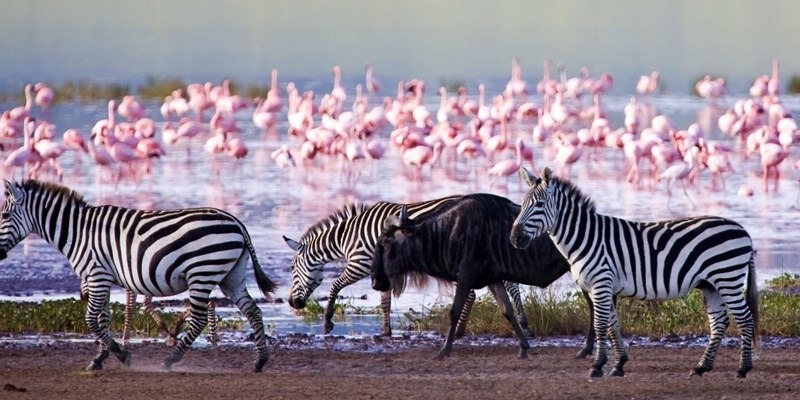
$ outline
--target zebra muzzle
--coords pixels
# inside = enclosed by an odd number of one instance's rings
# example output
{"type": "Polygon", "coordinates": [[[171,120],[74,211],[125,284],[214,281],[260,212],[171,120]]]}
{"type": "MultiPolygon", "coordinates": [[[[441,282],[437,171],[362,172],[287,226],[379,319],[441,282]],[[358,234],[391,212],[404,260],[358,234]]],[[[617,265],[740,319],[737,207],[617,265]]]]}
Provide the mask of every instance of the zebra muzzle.
{"type": "Polygon", "coordinates": [[[7,251],[5,250],[0,250],[0,260],[5,260],[3,259],[7,258],[7,251]]]}
{"type": "Polygon", "coordinates": [[[294,309],[302,309],[305,307],[306,303],[304,299],[300,299],[292,297],[288,300],[289,305],[294,309]]]}

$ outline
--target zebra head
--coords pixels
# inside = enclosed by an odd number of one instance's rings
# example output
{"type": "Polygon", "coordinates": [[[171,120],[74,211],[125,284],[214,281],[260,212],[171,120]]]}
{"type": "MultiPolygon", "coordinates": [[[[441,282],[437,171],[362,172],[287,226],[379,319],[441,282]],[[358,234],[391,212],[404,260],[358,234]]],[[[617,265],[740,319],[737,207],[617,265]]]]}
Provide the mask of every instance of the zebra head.
{"type": "Polygon", "coordinates": [[[8,251],[12,249],[32,231],[32,221],[27,210],[23,205],[26,194],[18,184],[4,179],[6,200],[0,213],[0,260],[5,259],[8,251]]]}
{"type": "Polygon", "coordinates": [[[310,253],[307,245],[284,236],[284,240],[290,248],[296,252],[291,262],[292,282],[288,303],[292,308],[301,309],[305,307],[307,298],[321,283],[323,279],[323,266],[327,263],[323,260],[316,260],[310,253]]]}
{"type": "Polygon", "coordinates": [[[520,249],[526,248],[534,238],[550,230],[554,223],[554,215],[552,211],[553,185],[551,185],[552,169],[545,167],[543,171],[543,178],[536,177],[522,166],[519,171],[521,178],[529,185],[529,191],[523,196],[520,212],[513,224],[510,236],[511,245],[520,249]]]}

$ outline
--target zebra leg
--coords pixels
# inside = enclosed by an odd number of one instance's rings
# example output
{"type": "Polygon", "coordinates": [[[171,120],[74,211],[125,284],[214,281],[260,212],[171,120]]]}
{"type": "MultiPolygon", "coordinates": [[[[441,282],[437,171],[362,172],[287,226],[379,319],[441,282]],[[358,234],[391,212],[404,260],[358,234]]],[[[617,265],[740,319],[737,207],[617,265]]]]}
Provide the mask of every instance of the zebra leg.
{"type": "MultiPolygon", "coordinates": [[[[361,276],[353,275],[349,263],[345,270],[333,283],[329,292],[329,297],[325,312],[324,329],[324,334],[328,334],[334,329],[334,324],[332,320],[335,312],[335,305],[339,293],[343,288],[352,284],[360,280],[369,274],[369,268],[366,268],[367,273],[361,276]]],[[[384,315],[387,319],[389,314],[388,314],[387,310],[384,310],[384,315]]]]}
{"type": "Polygon", "coordinates": [[[109,301],[110,287],[100,287],[93,291],[89,289],[88,298],[88,302],[85,320],[91,332],[94,333],[100,343],[100,351],[95,357],[87,368],[87,370],[98,370],[102,369],[102,363],[108,356],[109,350],[115,354],[117,358],[127,366],[130,366],[130,353],[126,350],[122,349],[112,337],[108,330],[109,322],[109,315],[108,311],[109,301]]]}
{"type": "Polygon", "coordinates": [[[625,345],[621,338],[620,329],[620,325],[616,308],[615,306],[613,312],[611,315],[611,319],[609,323],[608,332],[613,350],[614,350],[616,358],[616,363],[613,369],[609,374],[611,376],[624,377],[624,372],[623,368],[625,363],[628,361],[628,357],[625,345]]]}
{"type": "Polygon", "coordinates": [[[721,296],[715,289],[702,289],[701,291],[705,300],[707,314],[710,325],[710,334],[708,343],[701,360],[697,366],[693,369],[692,375],[696,375],[700,376],[707,372],[712,370],[716,352],[727,329],[729,324],[729,319],[727,309],[721,296]]]}
{"type": "Polygon", "coordinates": [[[594,321],[596,341],[594,361],[589,376],[591,378],[603,377],[602,367],[607,363],[608,333],[608,326],[611,315],[614,311],[611,290],[608,286],[593,287],[591,294],[594,306],[594,321]]]}
{"type": "Polygon", "coordinates": [[[189,327],[185,335],[181,338],[173,349],[171,354],[164,360],[163,367],[165,370],[169,370],[173,364],[179,361],[205,327],[207,323],[207,306],[210,289],[192,289],[190,282],[189,296],[189,300],[191,304],[191,316],[189,319],[189,327]]]}
{"type": "Polygon", "coordinates": [[[126,304],[125,309],[124,324],[122,336],[122,347],[127,349],[129,344],[129,340],[132,323],[133,316],[135,312],[137,294],[130,290],[126,288],[126,304]]]}
{"type": "Polygon", "coordinates": [[[178,338],[179,333],[183,330],[183,325],[186,320],[191,316],[191,303],[188,298],[184,302],[184,310],[176,319],[172,329],[170,330],[165,327],[167,335],[166,344],[169,347],[174,347],[177,343],[179,339],[178,338]]]}
{"type": "Polygon", "coordinates": [[[216,347],[218,343],[218,319],[215,310],[215,304],[210,300],[207,305],[207,314],[209,333],[209,341],[212,346],[216,347]]]}
{"type": "Polygon", "coordinates": [[[520,347],[519,358],[527,358],[527,352],[530,347],[525,334],[520,326],[514,313],[512,307],[506,288],[502,282],[487,286],[494,296],[502,314],[509,322],[518,338],[520,347]]]}
{"type": "Polygon", "coordinates": [[[390,311],[391,313],[391,291],[387,291],[385,292],[381,292],[381,308],[383,315],[384,320],[383,325],[383,331],[382,335],[390,337],[392,335],[391,322],[390,311]]]}
{"type": "MultiPolygon", "coordinates": [[[[753,368],[752,361],[752,350],[755,338],[756,317],[751,307],[757,307],[756,293],[749,293],[743,297],[742,291],[732,291],[732,293],[721,293],[724,301],[736,322],[741,334],[740,365],[737,374],[737,378],[745,378],[747,373],[753,368]],[[746,299],[745,296],[753,296],[752,300],[746,299]]],[[[756,290],[754,286],[756,282],[751,282],[752,286],[746,291],[756,290]]],[[[751,269],[750,274],[755,273],[751,269]]]]}
{"type": "Polygon", "coordinates": [[[468,295],[471,290],[467,284],[459,282],[457,283],[453,303],[450,310],[450,324],[444,346],[440,350],[434,359],[441,360],[449,356],[452,350],[452,345],[455,335],[455,330],[457,322],[463,310],[468,295]]]}
{"type": "Polygon", "coordinates": [[[460,314],[457,324],[455,334],[455,338],[460,338],[464,336],[470,313],[473,305],[476,298],[475,290],[470,290],[467,297],[463,308],[460,314]]]}
{"type": "Polygon", "coordinates": [[[232,300],[237,307],[247,319],[254,332],[254,339],[256,343],[256,349],[257,357],[254,368],[254,372],[262,372],[263,367],[269,359],[268,355],[267,346],[262,314],[259,308],[247,291],[244,280],[237,283],[236,280],[228,280],[227,278],[220,284],[220,288],[224,294],[232,300]]]}
{"type": "Polygon", "coordinates": [[[510,298],[513,302],[516,314],[516,318],[518,319],[520,326],[527,336],[533,336],[533,332],[531,331],[527,317],[524,309],[524,305],[522,301],[519,284],[514,282],[504,281],[504,286],[507,291],[510,298]]]}
{"type": "Polygon", "coordinates": [[[154,306],[152,302],[152,296],[145,296],[143,303],[143,308],[153,319],[156,323],[160,331],[165,333],[167,335],[166,344],[171,347],[175,345],[177,341],[176,333],[171,332],[166,325],[166,324],[160,316],[154,306]]]}

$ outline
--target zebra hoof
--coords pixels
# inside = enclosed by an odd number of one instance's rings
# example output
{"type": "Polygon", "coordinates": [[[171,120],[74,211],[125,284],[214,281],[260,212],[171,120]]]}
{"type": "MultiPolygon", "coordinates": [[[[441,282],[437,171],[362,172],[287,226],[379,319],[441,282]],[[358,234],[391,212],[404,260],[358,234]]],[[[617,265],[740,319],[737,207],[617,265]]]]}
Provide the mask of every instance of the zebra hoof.
{"type": "Polygon", "coordinates": [[[333,322],[328,320],[328,321],[325,322],[324,327],[324,334],[330,334],[334,327],[335,326],[333,322]]]}
{"type": "Polygon", "coordinates": [[[751,367],[744,367],[737,370],[737,378],[746,378],[746,374],[753,368],[751,367]]]}
{"type": "Polygon", "coordinates": [[[254,369],[254,372],[259,373],[260,373],[263,371],[263,367],[266,363],[268,360],[266,359],[262,359],[264,360],[260,360],[256,361],[254,369]]]}
{"type": "Polygon", "coordinates": [[[392,332],[391,328],[385,328],[383,331],[382,335],[386,337],[390,337],[392,336],[392,332]]]}
{"type": "Polygon", "coordinates": [[[527,349],[521,349],[518,355],[519,358],[522,359],[526,359],[528,358],[527,349]]]}
{"type": "Polygon", "coordinates": [[[603,373],[602,369],[592,368],[594,369],[591,369],[589,374],[588,377],[591,378],[599,378],[603,377],[603,373]]]}
{"type": "Polygon", "coordinates": [[[170,362],[165,361],[162,365],[162,371],[167,372],[171,371],[171,367],[172,363],[170,362]]]}
{"type": "Polygon", "coordinates": [[[703,376],[704,373],[709,371],[712,369],[702,366],[698,366],[694,368],[691,374],[691,376],[703,376]]]}
{"type": "Polygon", "coordinates": [[[86,368],[85,370],[88,371],[96,371],[101,370],[103,369],[102,364],[94,361],[92,361],[86,368]]]}
{"type": "Polygon", "coordinates": [[[618,377],[624,377],[625,375],[624,371],[622,369],[614,368],[609,374],[609,376],[618,377]]]}

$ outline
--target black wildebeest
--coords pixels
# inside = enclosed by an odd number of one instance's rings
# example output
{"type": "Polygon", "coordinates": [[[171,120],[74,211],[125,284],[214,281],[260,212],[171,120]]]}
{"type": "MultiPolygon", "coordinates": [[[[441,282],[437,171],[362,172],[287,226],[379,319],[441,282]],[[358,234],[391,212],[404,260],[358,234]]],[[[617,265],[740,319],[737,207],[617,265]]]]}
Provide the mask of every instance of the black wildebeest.
{"type": "MultiPolygon", "coordinates": [[[[400,215],[387,217],[375,250],[371,271],[373,289],[381,291],[392,289],[396,297],[403,292],[408,278],[432,277],[449,282],[456,282],[456,291],[450,311],[450,326],[446,341],[436,357],[440,359],[450,355],[457,322],[470,290],[488,287],[494,296],[503,315],[512,326],[519,340],[521,358],[526,357],[529,344],[513,314],[511,305],[503,284],[504,280],[542,287],[546,287],[570,270],[570,265],[548,237],[536,238],[528,248],[521,250],[513,247],[508,238],[508,233],[521,207],[504,197],[487,194],[471,194],[449,204],[435,213],[416,220],[409,219],[405,209],[401,209],[400,215]]],[[[590,320],[586,343],[577,356],[582,357],[591,353],[595,334],[590,320]]]]}

